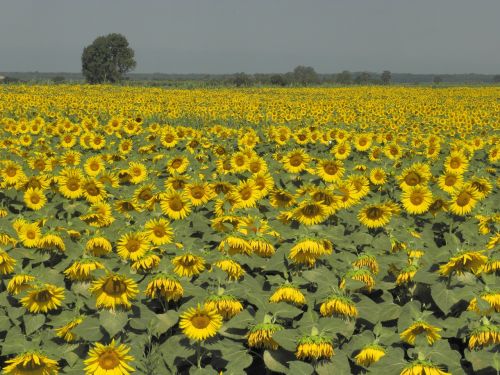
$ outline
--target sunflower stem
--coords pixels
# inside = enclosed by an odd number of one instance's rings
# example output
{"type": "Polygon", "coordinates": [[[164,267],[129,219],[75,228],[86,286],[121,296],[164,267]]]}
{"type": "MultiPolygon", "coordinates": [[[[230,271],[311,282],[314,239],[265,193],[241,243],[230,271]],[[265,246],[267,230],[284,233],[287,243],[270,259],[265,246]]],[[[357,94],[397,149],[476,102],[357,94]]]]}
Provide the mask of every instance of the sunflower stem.
{"type": "Polygon", "coordinates": [[[197,362],[197,366],[200,370],[201,368],[201,362],[202,358],[201,351],[201,343],[199,340],[196,345],[196,350],[197,362]]]}

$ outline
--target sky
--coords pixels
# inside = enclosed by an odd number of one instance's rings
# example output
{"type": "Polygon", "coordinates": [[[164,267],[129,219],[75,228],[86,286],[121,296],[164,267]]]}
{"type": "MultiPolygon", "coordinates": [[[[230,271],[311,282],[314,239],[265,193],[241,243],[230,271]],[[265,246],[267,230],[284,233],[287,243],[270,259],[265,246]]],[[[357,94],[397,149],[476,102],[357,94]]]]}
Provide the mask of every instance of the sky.
{"type": "Polygon", "coordinates": [[[345,70],[356,71],[443,74],[462,73],[500,74],[500,0],[177,0],[0,0],[0,71],[80,72],[82,48],[99,36],[114,32],[125,34],[136,55],[138,73],[279,73],[290,71],[297,65],[310,65],[319,73],[333,73],[345,70]]]}

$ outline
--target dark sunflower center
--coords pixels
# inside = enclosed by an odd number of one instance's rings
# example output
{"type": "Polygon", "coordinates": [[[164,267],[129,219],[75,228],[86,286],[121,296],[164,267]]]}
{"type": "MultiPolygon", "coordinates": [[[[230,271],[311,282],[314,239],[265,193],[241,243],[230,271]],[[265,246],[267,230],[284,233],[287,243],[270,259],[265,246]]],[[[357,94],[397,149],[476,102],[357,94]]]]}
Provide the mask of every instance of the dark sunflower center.
{"type": "Polygon", "coordinates": [[[472,197],[468,192],[461,192],[458,196],[456,200],[456,204],[461,207],[463,207],[465,206],[471,201],[472,197]]]}
{"type": "Polygon", "coordinates": [[[487,187],[479,182],[475,181],[472,184],[472,186],[476,188],[479,192],[483,192],[487,191],[487,187]]]}
{"type": "Polygon", "coordinates": [[[133,168],[132,173],[134,176],[138,177],[142,175],[142,169],[137,167],[135,168],[133,168]]]}
{"type": "Polygon", "coordinates": [[[152,197],[152,193],[150,189],[148,188],[142,191],[141,191],[138,197],[139,197],[139,199],[146,201],[150,200],[152,197]]]}
{"type": "Polygon", "coordinates": [[[183,204],[183,203],[179,198],[175,197],[169,203],[171,210],[176,211],[178,211],[177,212],[182,210],[184,205],[183,204]]]}
{"type": "Polygon", "coordinates": [[[457,177],[455,176],[446,176],[445,181],[445,185],[448,186],[453,186],[457,181],[457,177]]]}
{"type": "Polygon", "coordinates": [[[453,157],[450,162],[450,166],[454,169],[456,169],[460,167],[461,166],[461,162],[460,158],[456,157],[453,157]]]}
{"type": "Polygon", "coordinates": [[[194,198],[199,199],[201,199],[204,195],[204,190],[202,187],[196,186],[191,189],[191,194],[194,198]]]}
{"type": "Polygon", "coordinates": [[[182,164],[182,160],[178,159],[176,159],[171,163],[171,167],[175,169],[178,169],[182,164]]]}
{"type": "Polygon", "coordinates": [[[34,165],[37,170],[44,170],[46,166],[46,164],[44,160],[40,159],[39,159],[35,161],[34,165]]]}
{"type": "Polygon", "coordinates": [[[139,250],[141,244],[139,240],[135,239],[129,239],[127,243],[126,247],[129,252],[135,252],[139,250]]]}
{"type": "Polygon", "coordinates": [[[184,180],[178,179],[173,181],[172,182],[172,187],[176,190],[178,190],[183,189],[186,184],[184,180]]]}
{"type": "Polygon", "coordinates": [[[101,165],[97,162],[95,161],[90,164],[90,168],[92,171],[96,171],[99,170],[100,166],[101,165]]]}
{"type": "Polygon", "coordinates": [[[87,184],[86,183],[85,189],[88,194],[92,196],[98,196],[100,192],[99,193],[99,188],[94,184],[96,183],[91,182],[87,184]]]}
{"type": "Polygon", "coordinates": [[[242,166],[245,164],[245,158],[242,156],[240,156],[235,159],[235,163],[236,165],[241,167],[242,166]]]}
{"type": "Polygon", "coordinates": [[[51,297],[51,293],[47,290],[44,290],[37,292],[33,299],[37,302],[40,303],[44,303],[50,301],[51,297]]]}
{"type": "Polygon", "coordinates": [[[69,191],[75,191],[79,189],[80,188],[80,184],[78,179],[74,178],[70,179],[69,179],[66,185],[69,191]]]}
{"type": "Polygon", "coordinates": [[[251,198],[252,194],[252,189],[249,187],[245,187],[240,191],[240,195],[243,200],[247,200],[251,198]]]}
{"type": "Polygon", "coordinates": [[[360,146],[365,146],[367,144],[367,140],[365,138],[361,138],[358,143],[360,146]]]}
{"type": "Polygon", "coordinates": [[[6,174],[10,177],[14,177],[17,173],[17,168],[13,166],[10,166],[6,168],[6,174]]]}
{"type": "Polygon", "coordinates": [[[99,363],[100,367],[106,370],[110,370],[115,368],[119,365],[120,361],[120,360],[115,352],[116,351],[107,351],[105,352],[99,356],[99,363]]]}
{"type": "Polygon", "coordinates": [[[38,204],[41,200],[40,196],[39,196],[36,194],[35,194],[30,197],[30,199],[31,203],[36,204],[38,204]]]}
{"type": "Polygon", "coordinates": [[[104,284],[102,288],[105,293],[111,296],[120,296],[126,292],[127,288],[126,284],[123,281],[111,278],[104,283],[104,284]]]}
{"type": "Polygon", "coordinates": [[[166,234],[165,229],[161,226],[156,226],[153,231],[156,237],[162,237],[166,234]]]}
{"type": "Polygon", "coordinates": [[[33,230],[28,230],[26,234],[26,237],[31,240],[35,239],[36,237],[36,232],[33,230]]]}
{"type": "Polygon", "coordinates": [[[293,155],[290,159],[290,165],[294,166],[292,167],[297,167],[301,165],[303,162],[303,157],[300,155],[293,155]]]}
{"type": "Polygon", "coordinates": [[[319,206],[315,204],[311,204],[304,206],[304,208],[302,210],[303,214],[308,217],[314,217],[320,214],[321,211],[319,206]]]}
{"type": "Polygon", "coordinates": [[[174,137],[172,134],[168,134],[164,136],[166,137],[164,138],[167,143],[169,143],[173,142],[175,138],[174,137]]]}
{"type": "Polygon", "coordinates": [[[405,177],[405,183],[410,186],[414,186],[418,185],[421,181],[421,179],[420,175],[415,172],[409,172],[405,177]]]}
{"type": "Polygon", "coordinates": [[[253,162],[251,163],[250,164],[250,168],[249,168],[252,173],[257,173],[259,170],[260,172],[261,166],[259,162],[253,162]]]}
{"type": "Polygon", "coordinates": [[[325,173],[329,175],[334,175],[338,172],[339,168],[334,164],[327,164],[324,168],[325,173]]]}
{"type": "Polygon", "coordinates": [[[191,317],[191,322],[195,328],[200,329],[205,329],[210,323],[210,319],[208,316],[204,315],[197,315],[192,318],[191,317]]]}
{"type": "Polygon", "coordinates": [[[369,219],[374,220],[380,219],[383,215],[383,210],[377,207],[371,207],[367,209],[366,214],[366,215],[369,219]]]}
{"type": "Polygon", "coordinates": [[[413,194],[410,198],[411,203],[414,205],[418,205],[422,204],[424,200],[422,195],[418,194],[413,194]]]}

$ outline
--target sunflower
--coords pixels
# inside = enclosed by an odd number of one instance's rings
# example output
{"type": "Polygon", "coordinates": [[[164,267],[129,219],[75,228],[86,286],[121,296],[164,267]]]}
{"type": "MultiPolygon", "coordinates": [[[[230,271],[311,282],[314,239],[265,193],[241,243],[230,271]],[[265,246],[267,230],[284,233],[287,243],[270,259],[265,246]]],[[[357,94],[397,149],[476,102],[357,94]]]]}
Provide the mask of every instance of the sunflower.
{"type": "Polygon", "coordinates": [[[112,245],[110,241],[104,237],[95,237],[88,240],[85,246],[85,252],[87,252],[94,256],[98,256],[97,257],[108,254],[112,251],[112,245]]]}
{"type": "Polygon", "coordinates": [[[130,162],[129,165],[128,172],[131,176],[130,181],[133,184],[138,184],[146,180],[148,176],[147,168],[144,164],[136,162],[130,162]]]}
{"type": "Polygon", "coordinates": [[[71,199],[77,199],[83,195],[82,183],[83,185],[83,175],[81,171],[77,169],[68,168],[63,170],[60,174],[58,178],[58,185],[60,193],[66,198],[71,199]]]}
{"type": "Polygon", "coordinates": [[[190,277],[199,275],[205,268],[205,261],[202,257],[194,255],[190,253],[185,253],[187,254],[177,256],[173,258],[171,262],[174,266],[174,271],[178,276],[183,277],[190,277]]]}
{"type": "Polygon", "coordinates": [[[1,249],[0,250],[0,274],[5,275],[12,273],[14,270],[14,265],[16,264],[16,260],[10,256],[7,252],[1,249]]]}
{"type": "Polygon", "coordinates": [[[92,282],[92,286],[88,290],[97,297],[96,304],[96,308],[104,308],[114,310],[118,306],[122,306],[126,309],[130,309],[132,305],[129,299],[134,299],[138,292],[137,283],[123,275],[111,273],[98,279],[98,280],[92,282]]]}
{"type": "Polygon", "coordinates": [[[152,219],[147,222],[144,227],[144,232],[152,243],[157,246],[167,244],[172,242],[173,236],[173,231],[171,227],[169,221],[163,218],[156,219],[152,219]]]}
{"type": "Polygon", "coordinates": [[[371,134],[361,133],[363,134],[359,134],[354,137],[354,146],[357,150],[361,152],[368,151],[372,144],[373,140],[373,138],[371,134]]]}
{"type": "Polygon", "coordinates": [[[324,317],[329,317],[333,315],[348,318],[354,318],[358,316],[358,311],[356,307],[354,302],[348,297],[344,295],[340,294],[332,294],[321,304],[320,309],[320,314],[324,317]]]}
{"type": "Polygon", "coordinates": [[[30,275],[26,274],[20,274],[18,273],[12,277],[7,285],[7,289],[8,293],[15,295],[19,294],[24,291],[28,289],[32,288],[32,282],[35,281],[35,276],[30,275]]]}
{"type": "Polygon", "coordinates": [[[232,172],[239,173],[246,171],[248,167],[247,160],[247,155],[244,153],[240,151],[235,153],[230,157],[229,162],[232,168],[232,172]]]}
{"type": "Polygon", "coordinates": [[[88,202],[92,203],[96,203],[102,201],[107,197],[107,193],[105,187],[103,183],[93,178],[87,178],[82,181],[81,187],[83,195],[88,202]]]}
{"type": "Polygon", "coordinates": [[[189,165],[189,162],[187,158],[183,156],[175,156],[169,160],[166,167],[168,172],[172,175],[177,174],[183,174],[187,169],[189,165]]]}
{"type": "Polygon", "coordinates": [[[184,295],[184,290],[181,284],[176,277],[160,273],[155,275],[152,281],[150,281],[147,285],[145,293],[147,297],[154,298],[162,298],[167,301],[178,301],[184,295]]]}
{"type": "Polygon", "coordinates": [[[256,187],[260,192],[260,196],[262,197],[266,196],[269,192],[274,186],[275,182],[272,176],[269,172],[259,172],[261,173],[254,174],[251,178],[250,180],[253,181],[256,186],[256,187]]]}
{"type": "Polygon", "coordinates": [[[419,267],[413,264],[410,264],[402,269],[399,273],[396,279],[396,285],[400,285],[405,284],[411,282],[415,275],[419,267]]]}
{"type": "Polygon", "coordinates": [[[386,183],[387,181],[387,174],[384,169],[380,168],[373,168],[370,172],[369,178],[371,183],[375,185],[382,185],[386,183]]]}
{"type": "Polygon", "coordinates": [[[488,179],[484,178],[477,177],[473,177],[468,184],[470,187],[475,189],[476,191],[477,199],[480,200],[484,199],[492,192],[493,188],[493,186],[488,179]]]}
{"type": "Polygon", "coordinates": [[[214,197],[214,194],[208,183],[204,182],[198,183],[190,183],[185,186],[184,191],[186,195],[190,200],[193,206],[200,206],[205,204],[214,197]]]}
{"type": "Polygon", "coordinates": [[[157,193],[155,193],[155,184],[146,184],[137,188],[134,192],[132,201],[134,205],[141,209],[146,208],[150,210],[153,208],[155,203],[159,202],[159,197],[157,193]]]}
{"type": "Polygon", "coordinates": [[[121,141],[118,146],[118,150],[121,155],[126,155],[130,153],[133,149],[133,141],[130,139],[125,139],[121,141]]]}
{"type": "Polygon", "coordinates": [[[134,261],[131,266],[131,269],[137,272],[143,272],[141,273],[149,272],[154,269],[155,269],[159,266],[161,259],[159,256],[152,251],[145,252],[145,254],[134,261]]]}
{"type": "Polygon", "coordinates": [[[4,164],[3,170],[2,168],[1,172],[1,176],[3,177],[4,182],[8,185],[14,185],[26,177],[21,166],[13,161],[9,161],[4,164]]]}
{"type": "Polygon", "coordinates": [[[366,253],[358,256],[358,258],[351,264],[356,268],[361,268],[365,267],[369,269],[374,275],[378,274],[379,270],[379,266],[377,260],[373,255],[367,254],[366,253]]]}
{"type": "Polygon", "coordinates": [[[211,295],[206,299],[203,306],[209,310],[215,310],[219,314],[225,319],[230,319],[238,314],[243,310],[243,306],[239,300],[235,297],[231,295],[226,294],[222,295],[211,295]]]}
{"type": "Polygon", "coordinates": [[[90,258],[84,258],[73,262],[72,265],[63,272],[68,279],[74,281],[89,281],[93,280],[92,271],[99,269],[104,269],[104,265],[98,261],[94,260],[90,258]]]}
{"type": "Polygon", "coordinates": [[[160,203],[162,211],[165,214],[172,220],[181,220],[185,218],[190,214],[191,210],[191,203],[185,193],[180,193],[176,191],[171,190],[162,195],[162,198],[160,203]]]}
{"type": "Polygon", "coordinates": [[[422,186],[426,185],[429,180],[432,176],[429,165],[422,163],[415,163],[410,167],[403,170],[402,174],[398,176],[398,180],[400,184],[402,190],[418,186],[422,186]]]}
{"type": "Polygon", "coordinates": [[[179,326],[188,338],[197,341],[201,341],[215,336],[222,325],[222,316],[214,309],[207,307],[206,305],[202,307],[198,304],[197,308],[190,308],[182,314],[180,316],[179,326]]]}
{"type": "Polygon", "coordinates": [[[468,345],[469,349],[472,350],[476,348],[480,348],[493,345],[500,346],[500,327],[496,325],[490,324],[486,324],[488,325],[483,325],[477,328],[472,331],[469,338],[468,345]]]}
{"type": "Polygon", "coordinates": [[[452,194],[456,189],[461,187],[463,183],[463,176],[460,174],[455,173],[457,172],[444,172],[446,173],[438,177],[438,184],[439,188],[445,192],[452,194]]]}
{"type": "Polygon", "coordinates": [[[65,244],[62,238],[58,234],[52,233],[51,234],[50,232],[43,235],[38,242],[37,247],[38,247],[44,250],[51,251],[56,251],[64,252],[66,248],[65,244]]]}
{"type": "Polygon", "coordinates": [[[13,358],[5,361],[5,365],[3,368],[3,374],[22,375],[57,375],[59,372],[58,362],[38,352],[32,351],[28,351],[13,358]]]}
{"type": "Polygon", "coordinates": [[[317,335],[313,335],[311,336],[306,336],[302,337],[298,340],[296,349],[295,354],[296,358],[300,360],[313,360],[330,359],[334,354],[333,345],[331,339],[323,336],[317,335]]]}
{"type": "Polygon", "coordinates": [[[105,171],[105,166],[104,162],[101,157],[102,156],[96,155],[98,156],[93,156],[87,159],[85,163],[84,164],[84,170],[87,174],[88,175],[94,177],[105,171]]]}
{"type": "Polygon", "coordinates": [[[430,207],[433,202],[433,198],[432,193],[428,187],[424,186],[414,186],[408,188],[404,190],[401,197],[401,201],[406,211],[411,214],[422,214],[428,211],[430,207]]]}
{"type": "Polygon", "coordinates": [[[255,207],[258,201],[261,197],[261,192],[254,181],[249,179],[241,182],[231,191],[230,196],[235,201],[234,208],[246,208],[255,207]]]}
{"type": "Polygon", "coordinates": [[[294,304],[300,306],[306,303],[305,297],[301,291],[296,287],[292,285],[286,284],[280,286],[273,294],[269,299],[269,302],[272,303],[286,302],[294,304]]]}
{"type": "Polygon", "coordinates": [[[371,344],[366,346],[355,356],[356,364],[363,366],[368,367],[372,364],[378,362],[386,353],[385,349],[381,346],[376,344],[371,344]]]}
{"type": "Polygon", "coordinates": [[[341,180],[345,172],[345,169],[341,161],[333,160],[320,160],[316,168],[316,174],[326,182],[332,183],[341,180]]]}
{"type": "Polygon", "coordinates": [[[283,329],[281,325],[273,323],[261,323],[255,325],[251,328],[247,334],[247,342],[249,347],[254,348],[260,348],[276,350],[279,346],[278,343],[271,337],[274,333],[283,329]]]}
{"type": "Polygon", "coordinates": [[[269,202],[273,207],[278,208],[286,208],[294,205],[295,201],[293,195],[287,191],[283,189],[274,188],[270,193],[269,198],[269,202]]]}
{"type": "Polygon", "coordinates": [[[304,200],[297,205],[297,207],[292,210],[291,214],[291,218],[298,221],[302,224],[309,226],[318,224],[324,221],[329,216],[330,208],[324,204],[317,202],[313,200],[304,200]]]}
{"type": "Polygon", "coordinates": [[[340,287],[341,289],[345,289],[346,281],[348,279],[359,281],[366,285],[361,289],[365,289],[370,293],[375,285],[375,281],[372,273],[370,270],[362,268],[363,269],[350,269],[341,280],[340,287]]]}
{"type": "Polygon", "coordinates": [[[359,202],[359,200],[356,196],[356,192],[355,187],[351,184],[347,182],[342,182],[337,184],[336,188],[339,192],[339,199],[338,204],[340,208],[346,209],[351,207],[359,202]]]}
{"type": "Polygon", "coordinates": [[[142,232],[131,232],[125,234],[120,237],[117,243],[117,252],[120,257],[125,260],[129,259],[135,261],[142,257],[150,248],[149,237],[146,233],[142,232]]]}
{"type": "Polygon", "coordinates": [[[487,263],[488,257],[482,254],[482,251],[463,251],[450,258],[446,264],[440,266],[439,271],[441,275],[445,276],[449,276],[453,272],[454,272],[460,275],[467,271],[472,273],[477,274],[481,273],[483,266],[487,263]]]}
{"type": "Polygon", "coordinates": [[[40,228],[37,223],[24,223],[21,227],[18,233],[19,238],[25,247],[32,248],[37,246],[39,241],[42,236],[40,228]]]}
{"type": "Polygon", "coordinates": [[[465,155],[459,152],[451,152],[451,154],[445,159],[444,166],[446,172],[454,172],[460,175],[464,173],[467,169],[469,163],[465,155]]]}
{"type": "Polygon", "coordinates": [[[335,158],[339,160],[343,160],[347,159],[350,155],[351,151],[351,147],[350,142],[347,141],[343,142],[339,142],[336,146],[331,149],[331,153],[335,156],[335,158]]]}
{"type": "Polygon", "coordinates": [[[416,360],[407,365],[402,371],[399,375],[450,375],[452,374],[441,370],[439,367],[428,361],[420,360],[416,360]]]}
{"type": "Polygon", "coordinates": [[[72,332],[72,328],[73,329],[83,322],[83,318],[79,317],[77,317],[68,323],[63,326],[56,329],[56,336],[61,338],[67,342],[70,342],[75,340],[76,339],[76,335],[72,332]]]}
{"type": "Polygon", "coordinates": [[[361,175],[352,175],[347,179],[347,183],[348,183],[353,187],[352,194],[356,199],[360,199],[364,197],[368,194],[370,190],[369,187],[369,181],[365,176],[361,175]]]}
{"type": "Polygon", "coordinates": [[[20,300],[21,304],[31,313],[47,313],[48,311],[57,310],[62,304],[64,297],[64,289],[51,284],[42,284],[44,285],[33,286],[27,291],[27,295],[20,300]]]}
{"type": "Polygon", "coordinates": [[[386,225],[391,221],[392,215],[391,210],[387,206],[385,202],[380,204],[369,204],[362,208],[359,212],[357,216],[361,224],[369,228],[375,228],[382,227],[386,225]]]}
{"type": "Polygon", "coordinates": [[[234,281],[240,279],[245,273],[244,269],[242,268],[240,264],[235,261],[231,259],[224,259],[216,261],[216,262],[212,265],[219,268],[226,273],[229,280],[233,280],[234,281]]]}
{"type": "Polygon", "coordinates": [[[129,373],[136,370],[128,364],[132,361],[135,361],[133,356],[126,354],[131,350],[127,345],[123,344],[116,345],[114,338],[109,345],[104,345],[100,343],[96,343],[93,348],[89,350],[88,357],[84,362],[86,366],[85,371],[85,375],[102,375],[106,374],[115,375],[129,375],[129,373]]]}
{"type": "Polygon", "coordinates": [[[396,143],[388,143],[384,148],[384,153],[388,159],[396,161],[400,159],[402,156],[402,150],[401,146],[396,143]]]}
{"type": "Polygon", "coordinates": [[[310,156],[304,151],[301,149],[297,149],[291,151],[285,155],[282,161],[283,167],[287,172],[292,173],[299,173],[306,169],[308,165],[311,160],[310,156]]]}
{"type": "Polygon", "coordinates": [[[429,345],[433,345],[435,341],[439,340],[441,337],[437,332],[441,331],[441,329],[433,326],[423,321],[420,320],[413,323],[405,330],[400,334],[401,339],[410,345],[414,345],[416,337],[420,334],[425,334],[427,341],[429,345]]]}
{"type": "Polygon", "coordinates": [[[489,315],[494,312],[500,312],[500,292],[496,291],[483,291],[479,296],[479,305],[478,302],[478,298],[474,297],[470,302],[467,310],[476,312],[481,315],[489,315]]]}

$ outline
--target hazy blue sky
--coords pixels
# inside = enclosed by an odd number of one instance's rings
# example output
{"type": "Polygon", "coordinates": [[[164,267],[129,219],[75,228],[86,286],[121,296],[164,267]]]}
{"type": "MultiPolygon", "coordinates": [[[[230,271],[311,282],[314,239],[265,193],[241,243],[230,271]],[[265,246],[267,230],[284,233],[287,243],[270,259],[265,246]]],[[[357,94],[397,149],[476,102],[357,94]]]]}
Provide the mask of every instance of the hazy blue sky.
{"type": "Polygon", "coordinates": [[[79,72],[81,67],[80,60],[82,49],[100,35],[115,32],[125,34],[135,52],[138,64],[136,72],[186,73],[281,72],[291,71],[297,64],[310,65],[322,73],[336,72],[346,69],[356,71],[362,70],[425,73],[500,73],[500,0],[177,0],[0,0],[0,71],[79,72]]]}

